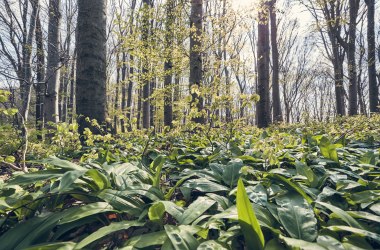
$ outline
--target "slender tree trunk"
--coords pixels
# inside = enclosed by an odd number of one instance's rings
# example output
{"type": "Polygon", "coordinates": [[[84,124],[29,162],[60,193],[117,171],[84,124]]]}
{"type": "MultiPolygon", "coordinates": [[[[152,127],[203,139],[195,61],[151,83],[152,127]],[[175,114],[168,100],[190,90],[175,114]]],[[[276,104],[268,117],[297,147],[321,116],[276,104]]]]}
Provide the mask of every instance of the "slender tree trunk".
{"type": "Polygon", "coordinates": [[[359,0],[349,0],[349,10],[350,16],[349,31],[348,54],[348,60],[349,82],[349,115],[356,115],[358,110],[357,76],[356,59],[356,21],[358,13],[358,8],[359,0]]]}
{"type": "Polygon", "coordinates": [[[165,44],[166,50],[165,57],[164,70],[165,74],[164,85],[165,92],[164,101],[164,126],[172,127],[173,115],[173,93],[172,82],[173,74],[172,70],[173,66],[172,58],[173,44],[173,37],[174,39],[173,29],[174,17],[173,12],[174,4],[174,0],[167,0],[166,7],[166,23],[165,44]]]}
{"type": "Polygon", "coordinates": [[[277,41],[277,27],[276,4],[276,0],[272,0],[270,3],[270,22],[271,36],[272,58],[273,71],[272,80],[272,90],[273,112],[273,122],[282,122],[283,120],[282,114],[280,97],[279,82],[279,55],[277,41]]]}
{"type": "Polygon", "coordinates": [[[202,40],[203,18],[203,0],[191,0],[191,5],[190,24],[191,28],[190,37],[190,71],[189,84],[192,98],[191,103],[191,107],[196,109],[198,114],[192,120],[197,123],[203,124],[205,121],[204,115],[200,113],[203,111],[203,100],[202,96],[198,94],[198,91],[193,89],[194,87],[200,90],[203,76],[202,69],[202,40]]]}
{"type": "Polygon", "coordinates": [[[78,117],[79,132],[83,135],[84,130],[87,126],[95,133],[101,133],[98,127],[91,126],[91,123],[86,122],[86,118],[95,119],[101,125],[105,125],[107,116],[107,105],[106,84],[107,84],[106,71],[106,0],[80,0],[78,3],[78,23],[77,30],[78,34],[77,43],[77,56],[76,109],[78,117]]]}
{"type": "MultiPolygon", "coordinates": [[[[370,113],[380,112],[379,103],[379,88],[377,84],[376,75],[376,53],[375,30],[375,0],[365,0],[368,8],[367,13],[367,31],[368,53],[368,68],[369,90],[369,103],[370,113]]],[[[379,59],[380,57],[380,49],[379,51],[379,59]]]]}
{"type": "Polygon", "coordinates": [[[70,92],[68,108],[68,119],[70,122],[74,122],[74,120],[75,108],[76,104],[75,103],[75,94],[76,90],[75,77],[76,57],[76,48],[73,55],[73,61],[71,65],[70,82],[70,92]]]}
{"type": "MultiPolygon", "coordinates": [[[[36,79],[37,81],[35,85],[36,101],[35,107],[36,111],[36,126],[37,130],[42,131],[44,126],[44,105],[45,85],[44,81],[45,77],[45,57],[43,41],[42,29],[39,12],[38,14],[36,24],[35,34],[37,54],[37,70],[36,79]]],[[[42,135],[38,134],[38,139],[40,140],[42,139],[42,135]]]]}
{"type": "Polygon", "coordinates": [[[49,16],[48,39],[48,49],[47,68],[46,81],[47,85],[47,89],[45,99],[45,105],[44,109],[45,113],[45,121],[50,122],[59,123],[59,101],[60,73],[59,65],[60,63],[60,55],[59,51],[60,47],[59,36],[60,23],[61,19],[60,8],[60,0],[49,0],[49,16]]]}
{"type": "Polygon", "coordinates": [[[150,63],[146,54],[148,51],[149,46],[148,42],[149,38],[150,22],[150,0],[143,0],[143,6],[142,29],[142,41],[144,45],[145,54],[143,58],[143,63],[142,72],[143,78],[142,109],[142,125],[144,129],[148,129],[150,126],[150,99],[149,101],[150,95],[150,91],[149,68],[150,63]]]}
{"type": "Polygon", "coordinates": [[[269,44],[269,30],[267,16],[268,18],[268,8],[267,4],[262,0],[259,12],[258,35],[257,59],[258,69],[258,87],[257,91],[260,97],[260,99],[257,104],[256,114],[257,126],[260,128],[268,127],[270,123],[270,110],[269,87],[269,55],[270,51],[269,44]]]}
{"type": "Polygon", "coordinates": [[[115,100],[114,105],[114,118],[113,133],[116,134],[117,134],[117,130],[119,119],[118,120],[119,113],[118,115],[119,109],[119,94],[120,86],[121,80],[120,82],[121,76],[120,78],[121,68],[122,67],[121,64],[120,57],[119,53],[117,53],[116,58],[117,67],[116,72],[117,73],[116,80],[115,100]]]}
{"type": "Polygon", "coordinates": [[[130,60],[129,75],[128,85],[127,100],[126,107],[127,111],[128,125],[128,131],[131,131],[132,129],[132,122],[131,124],[132,116],[132,105],[133,95],[132,97],[133,91],[133,87],[134,83],[133,82],[134,68],[133,64],[134,60],[134,56],[130,55],[129,60],[130,60]]]}

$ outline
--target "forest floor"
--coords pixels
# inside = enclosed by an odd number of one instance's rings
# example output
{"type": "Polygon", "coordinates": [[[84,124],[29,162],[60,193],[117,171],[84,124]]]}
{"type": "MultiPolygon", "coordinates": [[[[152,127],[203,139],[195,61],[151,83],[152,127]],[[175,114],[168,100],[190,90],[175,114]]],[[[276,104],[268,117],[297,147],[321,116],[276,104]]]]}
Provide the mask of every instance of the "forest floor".
{"type": "Polygon", "coordinates": [[[265,130],[230,124],[218,129],[205,129],[195,133],[186,133],[178,129],[166,134],[144,135],[138,131],[115,137],[108,135],[88,135],[87,146],[81,148],[73,125],[61,124],[49,146],[32,139],[28,156],[29,173],[13,172],[9,180],[10,171],[2,168],[0,183],[0,249],[224,249],[380,249],[380,116],[343,118],[331,123],[315,123],[274,126],[265,130]]]}

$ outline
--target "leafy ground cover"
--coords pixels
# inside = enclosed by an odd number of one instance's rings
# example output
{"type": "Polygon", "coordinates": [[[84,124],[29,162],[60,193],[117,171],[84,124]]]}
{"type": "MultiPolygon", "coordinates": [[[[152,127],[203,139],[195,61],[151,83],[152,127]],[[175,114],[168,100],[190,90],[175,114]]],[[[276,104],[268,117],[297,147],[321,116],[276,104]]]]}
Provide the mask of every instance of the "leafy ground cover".
{"type": "Polygon", "coordinates": [[[138,132],[116,137],[87,135],[87,147],[80,147],[76,139],[75,126],[62,125],[49,145],[32,144],[28,157],[30,173],[13,172],[11,177],[0,181],[0,249],[223,249],[380,249],[380,243],[380,144],[380,116],[369,118],[359,117],[342,119],[330,124],[313,123],[273,127],[264,131],[231,124],[219,129],[205,129],[197,134],[175,131],[168,134],[144,135],[138,132]],[[40,157],[53,153],[57,156],[40,157]]]}

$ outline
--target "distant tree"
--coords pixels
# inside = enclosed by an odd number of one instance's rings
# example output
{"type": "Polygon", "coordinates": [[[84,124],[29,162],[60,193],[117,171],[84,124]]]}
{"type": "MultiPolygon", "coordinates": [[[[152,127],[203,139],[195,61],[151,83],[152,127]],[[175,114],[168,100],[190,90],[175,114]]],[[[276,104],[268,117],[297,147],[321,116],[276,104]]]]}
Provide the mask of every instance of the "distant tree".
{"type": "Polygon", "coordinates": [[[190,71],[189,84],[192,98],[191,101],[191,107],[196,109],[197,113],[197,116],[193,118],[193,121],[197,123],[204,123],[204,117],[200,114],[203,109],[203,98],[198,92],[201,88],[201,83],[203,78],[202,67],[202,40],[203,18],[203,0],[191,0],[190,29],[191,27],[190,38],[190,71]],[[195,90],[194,88],[199,89],[195,90]]]}
{"type": "MultiPolygon", "coordinates": [[[[376,53],[375,30],[375,0],[365,0],[368,9],[367,12],[367,32],[368,54],[368,67],[369,89],[369,107],[371,113],[380,112],[379,105],[379,88],[377,84],[376,77],[376,53]]],[[[380,49],[379,51],[379,61],[380,59],[380,49]]],[[[380,76],[379,79],[380,82],[380,76]]]]}
{"type": "Polygon", "coordinates": [[[149,43],[148,38],[149,40],[150,25],[151,27],[150,18],[150,14],[151,0],[143,0],[142,2],[143,6],[142,7],[143,13],[141,27],[142,31],[141,39],[143,44],[144,50],[143,60],[142,75],[143,79],[142,84],[142,127],[146,129],[150,127],[150,96],[151,90],[150,90],[149,67],[150,64],[147,52],[148,51],[149,43]]]}
{"type": "MultiPolygon", "coordinates": [[[[44,107],[45,85],[44,81],[45,79],[45,56],[43,38],[42,28],[40,16],[40,10],[37,15],[36,24],[35,35],[37,55],[36,58],[36,81],[35,85],[36,101],[35,107],[36,111],[36,125],[37,129],[41,131],[44,126],[44,107]]],[[[39,139],[43,138],[38,134],[39,139]]]]}
{"type": "MultiPolygon", "coordinates": [[[[91,124],[86,122],[85,118],[96,119],[99,124],[105,124],[107,117],[106,74],[106,0],[78,0],[77,47],[76,100],[76,110],[78,117],[79,132],[82,134],[86,126],[91,128],[91,124]]],[[[99,133],[100,131],[93,128],[93,133],[99,133]]]]}
{"type": "Polygon", "coordinates": [[[260,128],[268,127],[271,122],[269,90],[269,58],[270,52],[269,29],[268,20],[269,14],[268,3],[264,0],[260,0],[259,11],[258,33],[257,58],[257,76],[258,80],[257,93],[260,97],[260,99],[257,104],[256,111],[256,118],[257,126],[260,128]]]}
{"type": "Polygon", "coordinates": [[[282,122],[283,120],[281,106],[280,94],[279,81],[279,55],[277,41],[277,29],[276,0],[271,0],[269,4],[270,6],[270,27],[271,35],[272,61],[272,91],[273,113],[273,122],[282,122]]]}
{"type": "Polygon", "coordinates": [[[60,74],[60,25],[61,21],[60,4],[60,0],[49,0],[49,16],[48,39],[48,51],[47,64],[46,81],[47,85],[46,94],[44,101],[45,122],[50,122],[59,123],[59,100],[60,74]]]}
{"type": "Polygon", "coordinates": [[[164,99],[164,126],[168,126],[172,127],[173,117],[173,90],[172,86],[173,72],[172,73],[173,68],[172,53],[173,49],[174,37],[173,27],[174,21],[174,0],[167,0],[166,5],[166,20],[165,27],[166,31],[165,36],[165,47],[166,51],[165,53],[164,72],[165,76],[164,83],[165,92],[164,99]]]}

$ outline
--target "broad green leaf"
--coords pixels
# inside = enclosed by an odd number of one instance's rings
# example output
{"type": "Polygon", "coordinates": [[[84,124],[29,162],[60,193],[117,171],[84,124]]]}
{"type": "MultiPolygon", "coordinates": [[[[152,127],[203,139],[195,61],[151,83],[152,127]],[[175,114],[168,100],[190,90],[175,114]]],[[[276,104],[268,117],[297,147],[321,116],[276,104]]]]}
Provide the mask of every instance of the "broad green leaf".
{"type": "Polygon", "coordinates": [[[165,212],[165,208],[164,204],[160,202],[157,202],[155,203],[149,207],[148,216],[151,221],[156,222],[161,224],[162,222],[163,216],[165,212]]]}
{"type": "Polygon", "coordinates": [[[319,146],[322,156],[326,158],[339,163],[339,160],[335,145],[330,142],[327,137],[322,137],[319,143],[319,146]]]}
{"type": "Polygon", "coordinates": [[[288,247],[293,250],[327,250],[327,248],[317,243],[314,243],[298,239],[296,239],[285,237],[281,235],[280,234],[280,239],[283,240],[288,247]]]}
{"type": "Polygon", "coordinates": [[[96,185],[92,185],[94,191],[100,191],[110,187],[111,185],[109,180],[108,177],[107,177],[98,170],[96,169],[92,169],[87,171],[86,176],[88,176],[90,181],[86,180],[88,182],[90,182],[96,185]]]}
{"type": "Polygon", "coordinates": [[[217,250],[215,249],[222,250],[228,250],[228,248],[226,247],[214,240],[210,240],[202,243],[198,246],[197,250],[217,250]]]}
{"type": "Polygon", "coordinates": [[[308,204],[304,198],[298,194],[294,192],[290,192],[276,197],[276,202],[279,206],[277,209],[279,219],[282,225],[286,230],[292,238],[300,239],[311,242],[315,240],[318,234],[317,227],[317,221],[314,214],[312,207],[308,204]]]}
{"type": "Polygon", "coordinates": [[[64,173],[64,171],[56,169],[52,170],[42,170],[35,172],[23,174],[17,176],[13,179],[8,182],[8,185],[27,185],[34,184],[39,181],[47,181],[56,178],[61,177],[64,173]]]}
{"type": "Polygon", "coordinates": [[[185,183],[181,186],[183,187],[197,190],[201,192],[210,193],[224,191],[228,191],[228,188],[224,186],[208,180],[204,178],[200,178],[198,179],[193,179],[185,181],[185,183]]]}
{"type": "Polygon", "coordinates": [[[215,204],[215,201],[210,199],[211,198],[203,197],[199,197],[199,198],[189,205],[189,206],[185,211],[182,216],[179,222],[180,224],[187,225],[191,223],[204,213],[212,206],[215,204]]]}
{"type": "Polygon", "coordinates": [[[322,246],[323,246],[329,250],[345,250],[345,249],[340,241],[336,239],[331,236],[327,235],[319,235],[317,239],[317,243],[322,246]]]}
{"type": "Polygon", "coordinates": [[[35,246],[24,249],[25,250],[71,250],[75,249],[76,243],[72,242],[57,242],[59,243],[54,243],[37,245],[35,246]]]}
{"type": "Polygon", "coordinates": [[[75,170],[73,171],[69,171],[64,174],[61,179],[59,185],[58,189],[61,193],[71,189],[71,185],[80,177],[84,175],[87,172],[85,171],[79,171],[75,170]]]}
{"type": "Polygon", "coordinates": [[[351,232],[351,233],[367,237],[377,242],[378,243],[380,243],[380,235],[366,230],[352,227],[346,226],[330,226],[326,228],[333,231],[338,231],[338,232],[342,231],[351,232]]]}
{"type": "Polygon", "coordinates": [[[223,181],[231,188],[234,186],[236,186],[236,184],[240,176],[239,171],[240,173],[240,170],[243,166],[243,161],[239,159],[235,159],[231,161],[225,166],[223,173],[223,181]]]}
{"type": "Polygon", "coordinates": [[[263,250],[286,250],[286,248],[280,243],[278,239],[273,239],[271,240],[265,245],[265,249],[263,250]]]}
{"type": "Polygon", "coordinates": [[[237,195],[236,199],[239,223],[242,231],[244,235],[246,244],[249,249],[264,249],[265,241],[264,236],[261,230],[261,228],[256,217],[251,204],[249,200],[242,180],[239,178],[238,185],[237,195]]]}
{"type": "Polygon", "coordinates": [[[304,176],[307,178],[309,186],[314,188],[318,186],[318,181],[317,177],[314,173],[310,167],[303,163],[299,161],[296,161],[295,164],[296,169],[298,173],[299,174],[304,176]]]}
{"type": "Polygon", "coordinates": [[[165,225],[164,227],[169,239],[171,240],[172,245],[174,249],[179,250],[188,250],[197,249],[197,248],[199,244],[198,242],[193,235],[193,233],[189,231],[186,227],[180,227],[169,225],[165,225]]]}
{"type": "Polygon", "coordinates": [[[54,156],[52,156],[50,157],[45,159],[40,162],[47,164],[66,170],[70,171],[73,170],[83,171],[88,170],[87,168],[80,166],[69,161],[60,159],[54,156]]]}
{"type": "Polygon", "coordinates": [[[59,223],[61,225],[67,223],[68,223],[96,214],[108,212],[113,212],[115,211],[111,205],[109,203],[105,202],[95,202],[97,203],[92,203],[84,206],[76,207],[72,211],[72,212],[67,214],[59,223]]]}
{"type": "Polygon", "coordinates": [[[161,177],[161,174],[162,168],[166,160],[166,157],[162,155],[158,155],[151,164],[150,168],[155,172],[153,180],[153,186],[159,188],[160,181],[161,177]]]}
{"type": "Polygon", "coordinates": [[[136,196],[132,196],[127,193],[126,195],[123,191],[112,190],[110,189],[105,189],[100,194],[99,192],[98,197],[107,202],[114,208],[122,212],[125,212],[135,216],[140,215],[145,205],[144,203],[141,199],[136,196]]]}
{"type": "Polygon", "coordinates": [[[281,183],[282,184],[287,188],[294,191],[298,193],[310,204],[313,202],[313,198],[312,200],[306,193],[297,183],[293,183],[293,182],[280,175],[276,174],[268,174],[267,178],[274,180],[281,183]]]}
{"type": "Polygon", "coordinates": [[[316,203],[330,210],[336,215],[350,226],[358,228],[362,228],[360,224],[352,217],[346,212],[343,210],[335,206],[324,202],[316,201],[316,203]]]}
{"type": "Polygon", "coordinates": [[[135,236],[130,239],[125,243],[123,248],[119,249],[125,250],[142,249],[155,246],[160,246],[164,244],[164,243],[168,238],[166,231],[162,230],[164,231],[161,231],[135,236]]]}
{"type": "Polygon", "coordinates": [[[82,249],[88,245],[108,235],[116,232],[122,230],[126,230],[131,227],[142,226],[143,226],[144,223],[136,221],[123,221],[121,222],[114,222],[107,226],[101,228],[88,236],[82,240],[76,245],[75,249],[82,249]]]}

